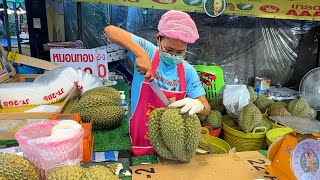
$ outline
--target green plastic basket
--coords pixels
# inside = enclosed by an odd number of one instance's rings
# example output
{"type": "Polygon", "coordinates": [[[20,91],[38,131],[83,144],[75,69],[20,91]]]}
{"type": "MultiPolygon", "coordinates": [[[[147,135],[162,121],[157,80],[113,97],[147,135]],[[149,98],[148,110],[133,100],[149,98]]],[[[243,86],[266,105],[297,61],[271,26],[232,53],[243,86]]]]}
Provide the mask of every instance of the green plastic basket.
{"type": "Polygon", "coordinates": [[[202,83],[204,89],[206,93],[206,98],[209,99],[220,99],[220,90],[224,85],[224,78],[223,71],[220,67],[216,66],[211,66],[199,65],[194,66],[194,67],[197,72],[202,83]],[[215,77],[215,79],[211,78],[214,77],[215,77]],[[208,82],[208,84],[204,83],[207,82],[208,82]]]}
{"type": "Polygon", "coordinates": [[[227,118],[232,118],[229,116],[224,115],[226,116],[223,116],[223,131],[222,136],[225,141],[232,147],[235,147],[237,152],[246,151],[253,151],[262,150],[267,148],[266,137],[266,127],[255,127],[252,133],[246,133],[232,128],[225,124],[224,121],[227,118]]]}
{"type": "Polygon", "coordinates": [[[268,146],[270,147],[270,146],[275,140],[284,135],[288,133],[290,133],[294,131],[290,128],[286,127],[287,128],[276,128],[271,130],[266,133],[266,138],[268,146]]]}
{"type": "Polygon", "coordinates": [[[280,124],[278,122],[272,121],[269,117],[268,110],[267,108],[264,114],[262,114],[263,120],[264,118],[267,122],[268,120],[268,123],[272,125],[272,127],[271,125],[272,129],[279,128],[285,128],[287,127],[280,124]]]}
{"type": "Polygon", "coordinates": [[[212,137],[209,133],[209,130],[206,128],[202,128],[205,133],[206,134],[202,134],[204,138],[206,138],[210,144],[210,146],[214,147],[214,151],[210,153],[212,154],[228,154],[231,148],[229,144],[225,141],[217,137],[213,136],[212,137]]]}

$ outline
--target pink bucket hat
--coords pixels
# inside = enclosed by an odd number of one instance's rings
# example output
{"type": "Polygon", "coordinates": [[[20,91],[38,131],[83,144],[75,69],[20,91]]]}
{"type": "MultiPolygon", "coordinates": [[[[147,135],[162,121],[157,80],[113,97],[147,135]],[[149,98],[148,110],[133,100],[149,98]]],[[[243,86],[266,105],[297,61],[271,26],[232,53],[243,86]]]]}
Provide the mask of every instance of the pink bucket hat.
{"type": "Polygon", "coordinates": [[[184,12],[173,10],[171,10],[162,15],[162,16],[159,22],[158,27],[159,35],[175,39],[181,40],[187,43],[194,43],[199,37],[198,31],[196,26],[194,22],[188,14],[184,12]]]}

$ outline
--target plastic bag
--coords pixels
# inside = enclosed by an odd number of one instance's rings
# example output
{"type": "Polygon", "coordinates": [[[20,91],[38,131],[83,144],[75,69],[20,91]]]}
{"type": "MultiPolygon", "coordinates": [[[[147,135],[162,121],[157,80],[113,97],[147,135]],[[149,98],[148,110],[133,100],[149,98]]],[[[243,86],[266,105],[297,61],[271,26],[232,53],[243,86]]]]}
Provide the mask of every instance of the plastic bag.
{"type": "Polygon", "coordinates": [[[38,171],[40,174],[42,179],[45,179],[45,177],[49,171],[57,167],[65,165],[80,165],[80,161],[82,160],[83,152],[82,144],[84,133],[84,131],[81,127],[81,130],[71,136],[59,140],[51,138],[51,132],[53,127],[59,123],[59,121],[49,121],[47,122],[42,122],[26,126],[18,130],[15,136],[23,153],[23,156],[32,162],[36,166],[38,171]]]}
{"type": "Polygon", "coordinates": [[[2,107],[15,107],[33,105],[40,105],[51,104],[59,101],[65,98],[70,92],[75,85],[83,92],[89,89],[95,88],[103,85],[101,79],[93,75],[84,72],[83,70],[70,67],[63,67],[46,72],[35,79],[34,82],[21,83],[8,83],[0,84],[0,99],[2,107]]]}
{"type": "Polygon", "coordinates": [[[246,85],[226,85],[224,89],[223,96],[223,103],[226,108],[228,115],[234,118],[237,118],[239,114],[241,109],[248,104],[250,99],[250,95],[246,85]]]}

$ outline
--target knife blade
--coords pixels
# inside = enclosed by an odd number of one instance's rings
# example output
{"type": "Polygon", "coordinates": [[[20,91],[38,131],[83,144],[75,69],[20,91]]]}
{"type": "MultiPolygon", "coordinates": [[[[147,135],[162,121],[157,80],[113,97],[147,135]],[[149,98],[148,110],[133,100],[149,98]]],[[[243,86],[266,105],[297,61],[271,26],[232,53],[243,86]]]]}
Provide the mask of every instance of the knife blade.
{"type": "Polygon", "coordinates": [[[150,85],[153,90],[160,99],[164,104],[166,106],[168,106],[169,105],[169,101],[159,86],[156,81],[152,80],[150,83],[150,85]]]}

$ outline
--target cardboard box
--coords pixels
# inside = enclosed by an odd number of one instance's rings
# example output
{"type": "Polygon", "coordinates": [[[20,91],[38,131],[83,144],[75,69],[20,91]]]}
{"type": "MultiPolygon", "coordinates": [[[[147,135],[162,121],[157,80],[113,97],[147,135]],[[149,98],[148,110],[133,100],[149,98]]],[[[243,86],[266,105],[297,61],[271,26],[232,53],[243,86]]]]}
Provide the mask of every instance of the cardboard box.
{"type": "Polygon", "coordinates": [[[240,180],[250,180],[259,179],[272,180],[276,180],[277,178],[266,171],[265,168],[267,166],[271,163],[268,159],[258,152],[256,151],[249,151],[245,152],[240,152],[231,154],[203,155],[198,155],[194,157],[189,163],[181,163],[171,162],[160,160],[159,164],[155,164],[138,166],[132,166],[132,179],[137,180],[164,180],[168,179],[173,180],[206,180],[210,179],[233,180],[233,179],[240,180]]]}

